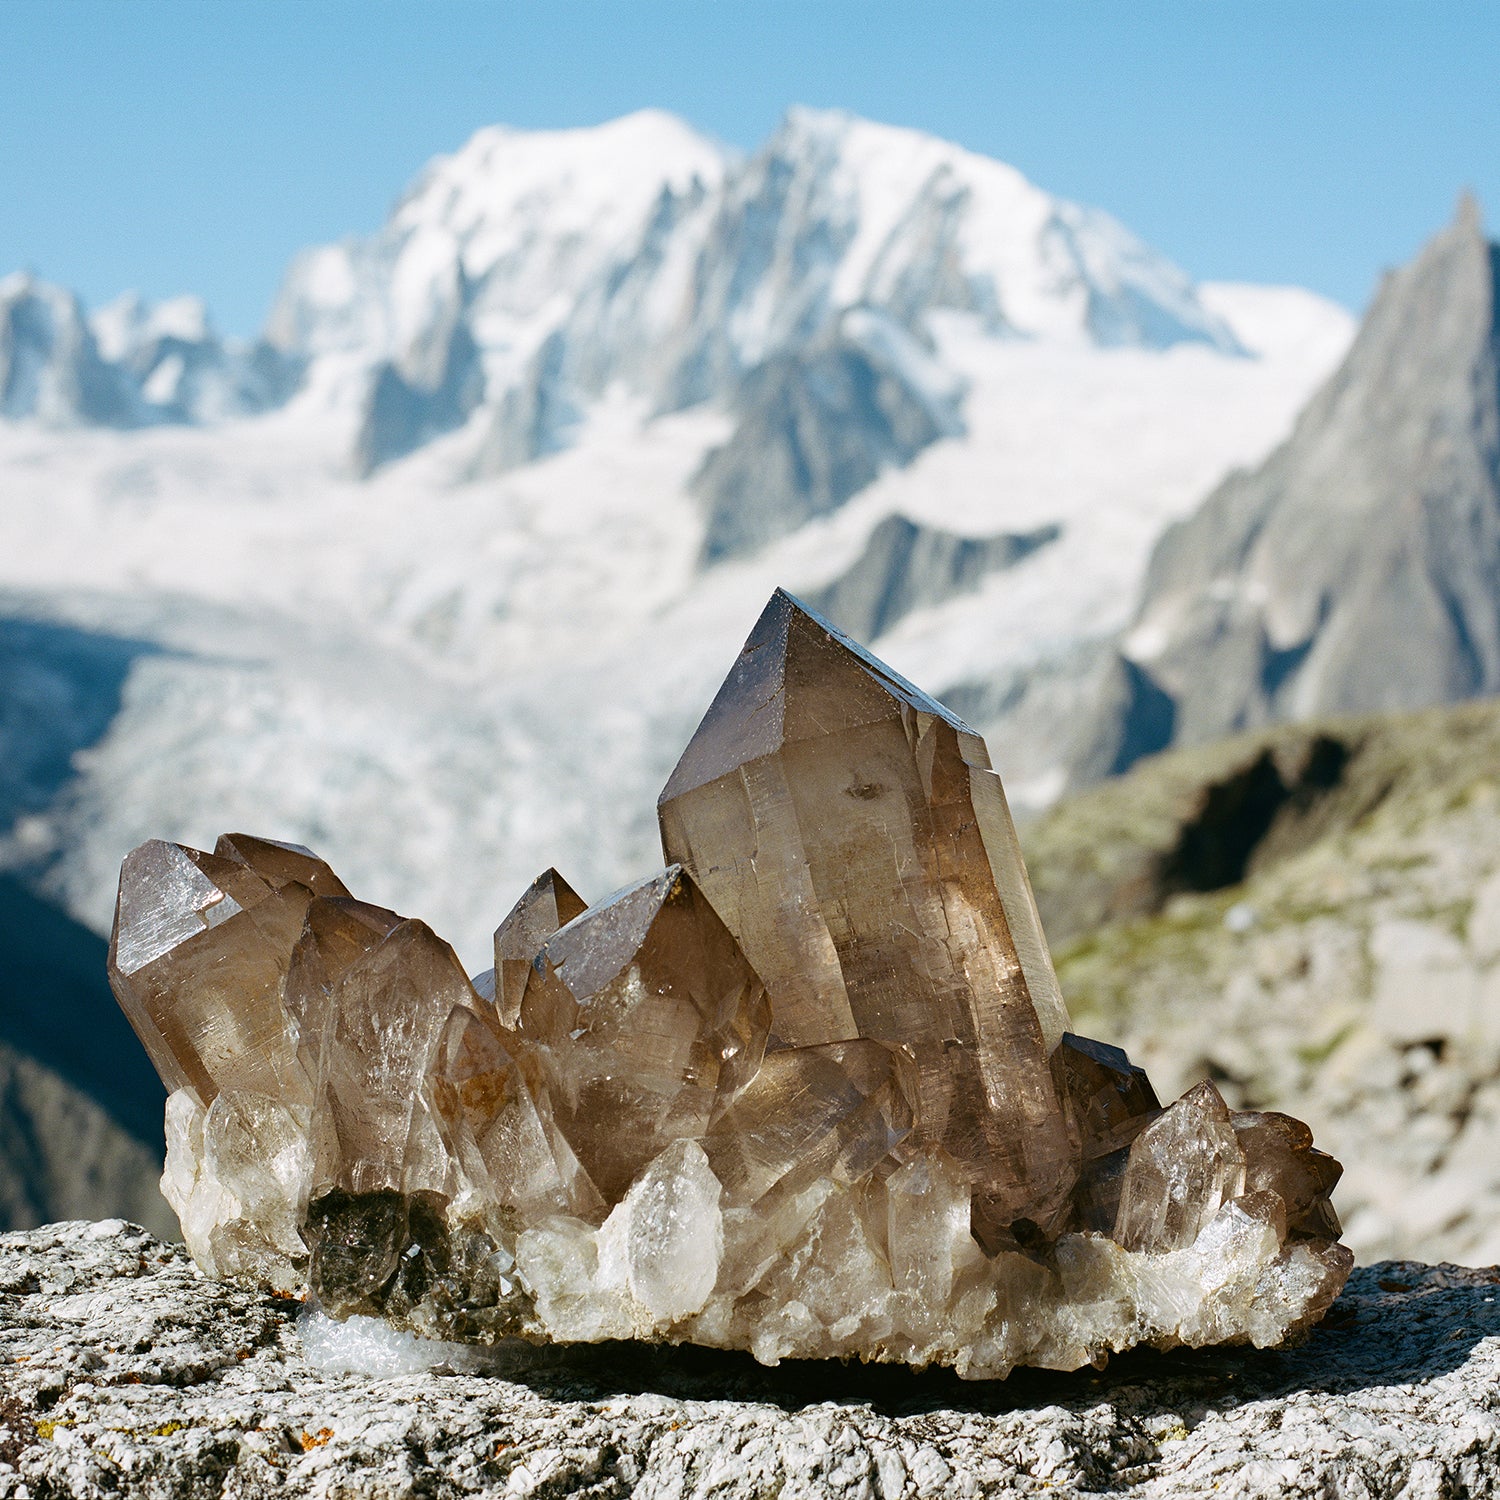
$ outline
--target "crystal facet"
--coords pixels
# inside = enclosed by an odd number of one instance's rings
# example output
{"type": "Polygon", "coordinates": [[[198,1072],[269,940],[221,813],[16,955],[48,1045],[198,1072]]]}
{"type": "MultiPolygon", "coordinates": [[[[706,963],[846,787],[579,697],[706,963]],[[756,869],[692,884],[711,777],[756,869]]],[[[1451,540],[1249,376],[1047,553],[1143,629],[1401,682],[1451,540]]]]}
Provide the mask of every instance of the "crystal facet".
{"type": "Polygon", "coordinates": [[[533,959],[554,934],[586,910],[587,904],[554,869],[548,869],[529,887],[493,934],[495,964],[493,994],[500,1020],[507,1028],[516,1026],[522,997],[533,959]]]}
{"type": "Polygon", "coordinates": [[[126,858],[109,961],[114,991],[169,1087],[165,1192],[206,1272],[315,1296],[334,1314],[377,1313],[422,1333],[479,1340],[648,1338],[747,1349],[760,1360],[833,1355],[951,1365],[964,1377],[1001,1376],[1020,1363],[1071,1369],[1133,1344],[1275,1343],[1322,1316],[1351,1267],[1329,1197],[1341,1170],[1290,1116],[1231,1110],[1209,1082],[1163,1109],[1145,1075],[1117,1048],[1074,1034],[1058,990],[999,780],[977,735],[794,600],[775,594],[658,803],[668,868],[588,907],[553,869],[530,886],[495,932],[495,968],[469,981],[450,948],[422,923],[358,900],[305,848],[230,834],[209,854],[153,841],[126,858]]]}

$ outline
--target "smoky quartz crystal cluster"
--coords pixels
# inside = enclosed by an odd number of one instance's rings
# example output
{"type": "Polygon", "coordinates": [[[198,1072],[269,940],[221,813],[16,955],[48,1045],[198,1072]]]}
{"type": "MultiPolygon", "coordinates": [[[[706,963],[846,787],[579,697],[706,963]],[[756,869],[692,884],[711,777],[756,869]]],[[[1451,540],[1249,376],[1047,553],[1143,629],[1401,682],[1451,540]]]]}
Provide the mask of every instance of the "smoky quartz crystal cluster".
{"type": "Polygon", "coordinates": [[[1292,1117],[1231,1111],[1210,1082],[1165,1107],[1120,1049],[1072,1034],[1000,783],[973,731],[783,592],[775,594],[658,800],[667,868],[591,907],[552,869],[527,890],[495,933],[494,968],[472,979],[428,926],[359,900],[306,848],[229,834],[209,853],[152,841],[124,861],[110,962],[113,989],[169,1088],[165,1192],[205,1273],[314,1295],[332,1314],[374,1313],[422,1333],[476,1341],[649,1339],[749,1350],[759,1361],[832,1356],[950,1365],[967,1378],[999,1377],[1021,1364],[1073,1369],[1131,1345],[1275,1344],[1320,1317],[1352,1265],[1328,1197],[1341,1169],[1292,1117]]]}

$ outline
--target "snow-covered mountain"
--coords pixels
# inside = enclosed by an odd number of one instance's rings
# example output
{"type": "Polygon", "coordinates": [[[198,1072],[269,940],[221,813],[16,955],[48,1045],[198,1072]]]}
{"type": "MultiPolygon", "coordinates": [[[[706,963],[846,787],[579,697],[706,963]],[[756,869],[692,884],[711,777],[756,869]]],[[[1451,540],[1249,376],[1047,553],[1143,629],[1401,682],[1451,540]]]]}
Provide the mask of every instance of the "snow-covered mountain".
{"type": "Polygon", "coordinates": [[[532,133],[488,129],[423,173],[376,237],[308,251],[292,267],[271,319],[267,337],[290,357],[311,362],[310,382],[335,409],[357,409],[356,463],[366,472],[487,410],[473,458],[478,470],[495,472],[567,446],[589,404],[616,386],[633,392],[656,414],[734,399],[749,373],[781,385],[818,378],[784,358],[833,340],[848,359],[879,361],[886,378],[922,390],[921,347],[931,343],[930,314],[967,313],[990,335],[1154,348],[1192,340],[1231,352],[1237,346],[1228,325],[1204,307],[1187,277],[1105,214],[1050,197],[1009,167],[923,135],[828,112],[796,109],[761,151],[743,161],[664,113],[644,111],[595,129],[532,133]]]}
{"type": "MultiPolygon", "coordinates": [[[[898,669],[1001,726],[1017,683],[1065,664],[1129,622],[1151,545],[1231,468],[1259,462],[1345,348],[1352,326],[1343,310],[1295,289],[1201,287],[1103,213],[1055,199],[1006,166],[910,131],[799,109],[755,155],[741,158],[659,112],[572,132],[485,131],[423,173],[376,235],[298,256],[254,357],[279,374],[256,400],[209,399],[211,330],[189,304],[107,310],[90,321],[64,293],[48,365],[13,335],[0,349],[0,390],[91,392],[99,369],[127,392],[125,408],[77,395],[18,398],[0,422],[0,613],[105,646],[30,661],[27,701],[74,704],[34,776],[0,813],[1,859],[97,929],[107,925],[120,855],[153,834],[201,843],[233,825],[312,843],[362,895],[424,915],[479,967],[490,928],[539,869],[554,863],[590,897],[655,863],[654,795],[767,595],[782,584],[844,612],[898,669]]],[[[1017,801],[1046,799],[1055,746],[996,741],[1017,801]]]]}
{"type": "Polygon", "coordinates": [[[153,306],[130,294],[88,318],[75,294],[24,273],[0,277],[0,418],[31,419],[47,426],[102,425],[126,428],[156,424],[212,421],[271,409],[289,397],[299,384],[302,362],[262,341],[249,346],[221,340],[212,328],[202,301],[186,296],[153,306]]]}

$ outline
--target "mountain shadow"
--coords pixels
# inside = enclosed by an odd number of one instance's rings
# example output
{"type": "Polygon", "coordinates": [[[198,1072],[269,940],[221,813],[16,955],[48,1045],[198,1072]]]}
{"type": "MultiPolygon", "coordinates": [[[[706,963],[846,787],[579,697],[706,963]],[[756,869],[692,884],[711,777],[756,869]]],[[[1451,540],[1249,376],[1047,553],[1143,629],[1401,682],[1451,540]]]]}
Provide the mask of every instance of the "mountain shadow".
{"type": "Polygon", "coordinates": [[[154,1146],[161,1140],[164,1090],[144,1051],[115,1002],[106,979],[106,943],[99,936],[25,889],[16,879],[0,875],[0,1040],[52,1070],[80,1092],[90,1096],[135,1139],[154,1146]]]}

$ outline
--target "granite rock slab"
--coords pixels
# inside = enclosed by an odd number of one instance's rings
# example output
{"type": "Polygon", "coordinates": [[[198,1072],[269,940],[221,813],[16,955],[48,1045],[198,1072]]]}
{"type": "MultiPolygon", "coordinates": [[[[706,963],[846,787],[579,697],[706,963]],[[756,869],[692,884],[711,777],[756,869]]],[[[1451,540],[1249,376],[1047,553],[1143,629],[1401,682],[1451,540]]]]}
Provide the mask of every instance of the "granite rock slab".
{"type": "Polygon", "coordinates": [[[0,1500],[119,1496],[187,1497],[410,1496],[869,1497],[1070,1495],[1423,1497],[1492,1495],[1500,1484],[1500,1270],[1394,1262],[1358,1269],[1324,1323],[1292,1350],[1132,1351],[1098,1372],[1021,1372],[1002,1382],[963,1383],[946,1374],[805,1361],[764,1369],[745,1356],[625,1344],[496,1353],[492,1374],[436,1369],[389,1378],[338,1372],[309,1358],[304,1305],[203,1279],[181,1249],[119,1220],[66,1223],[0,1236],[0,1500]]]}

